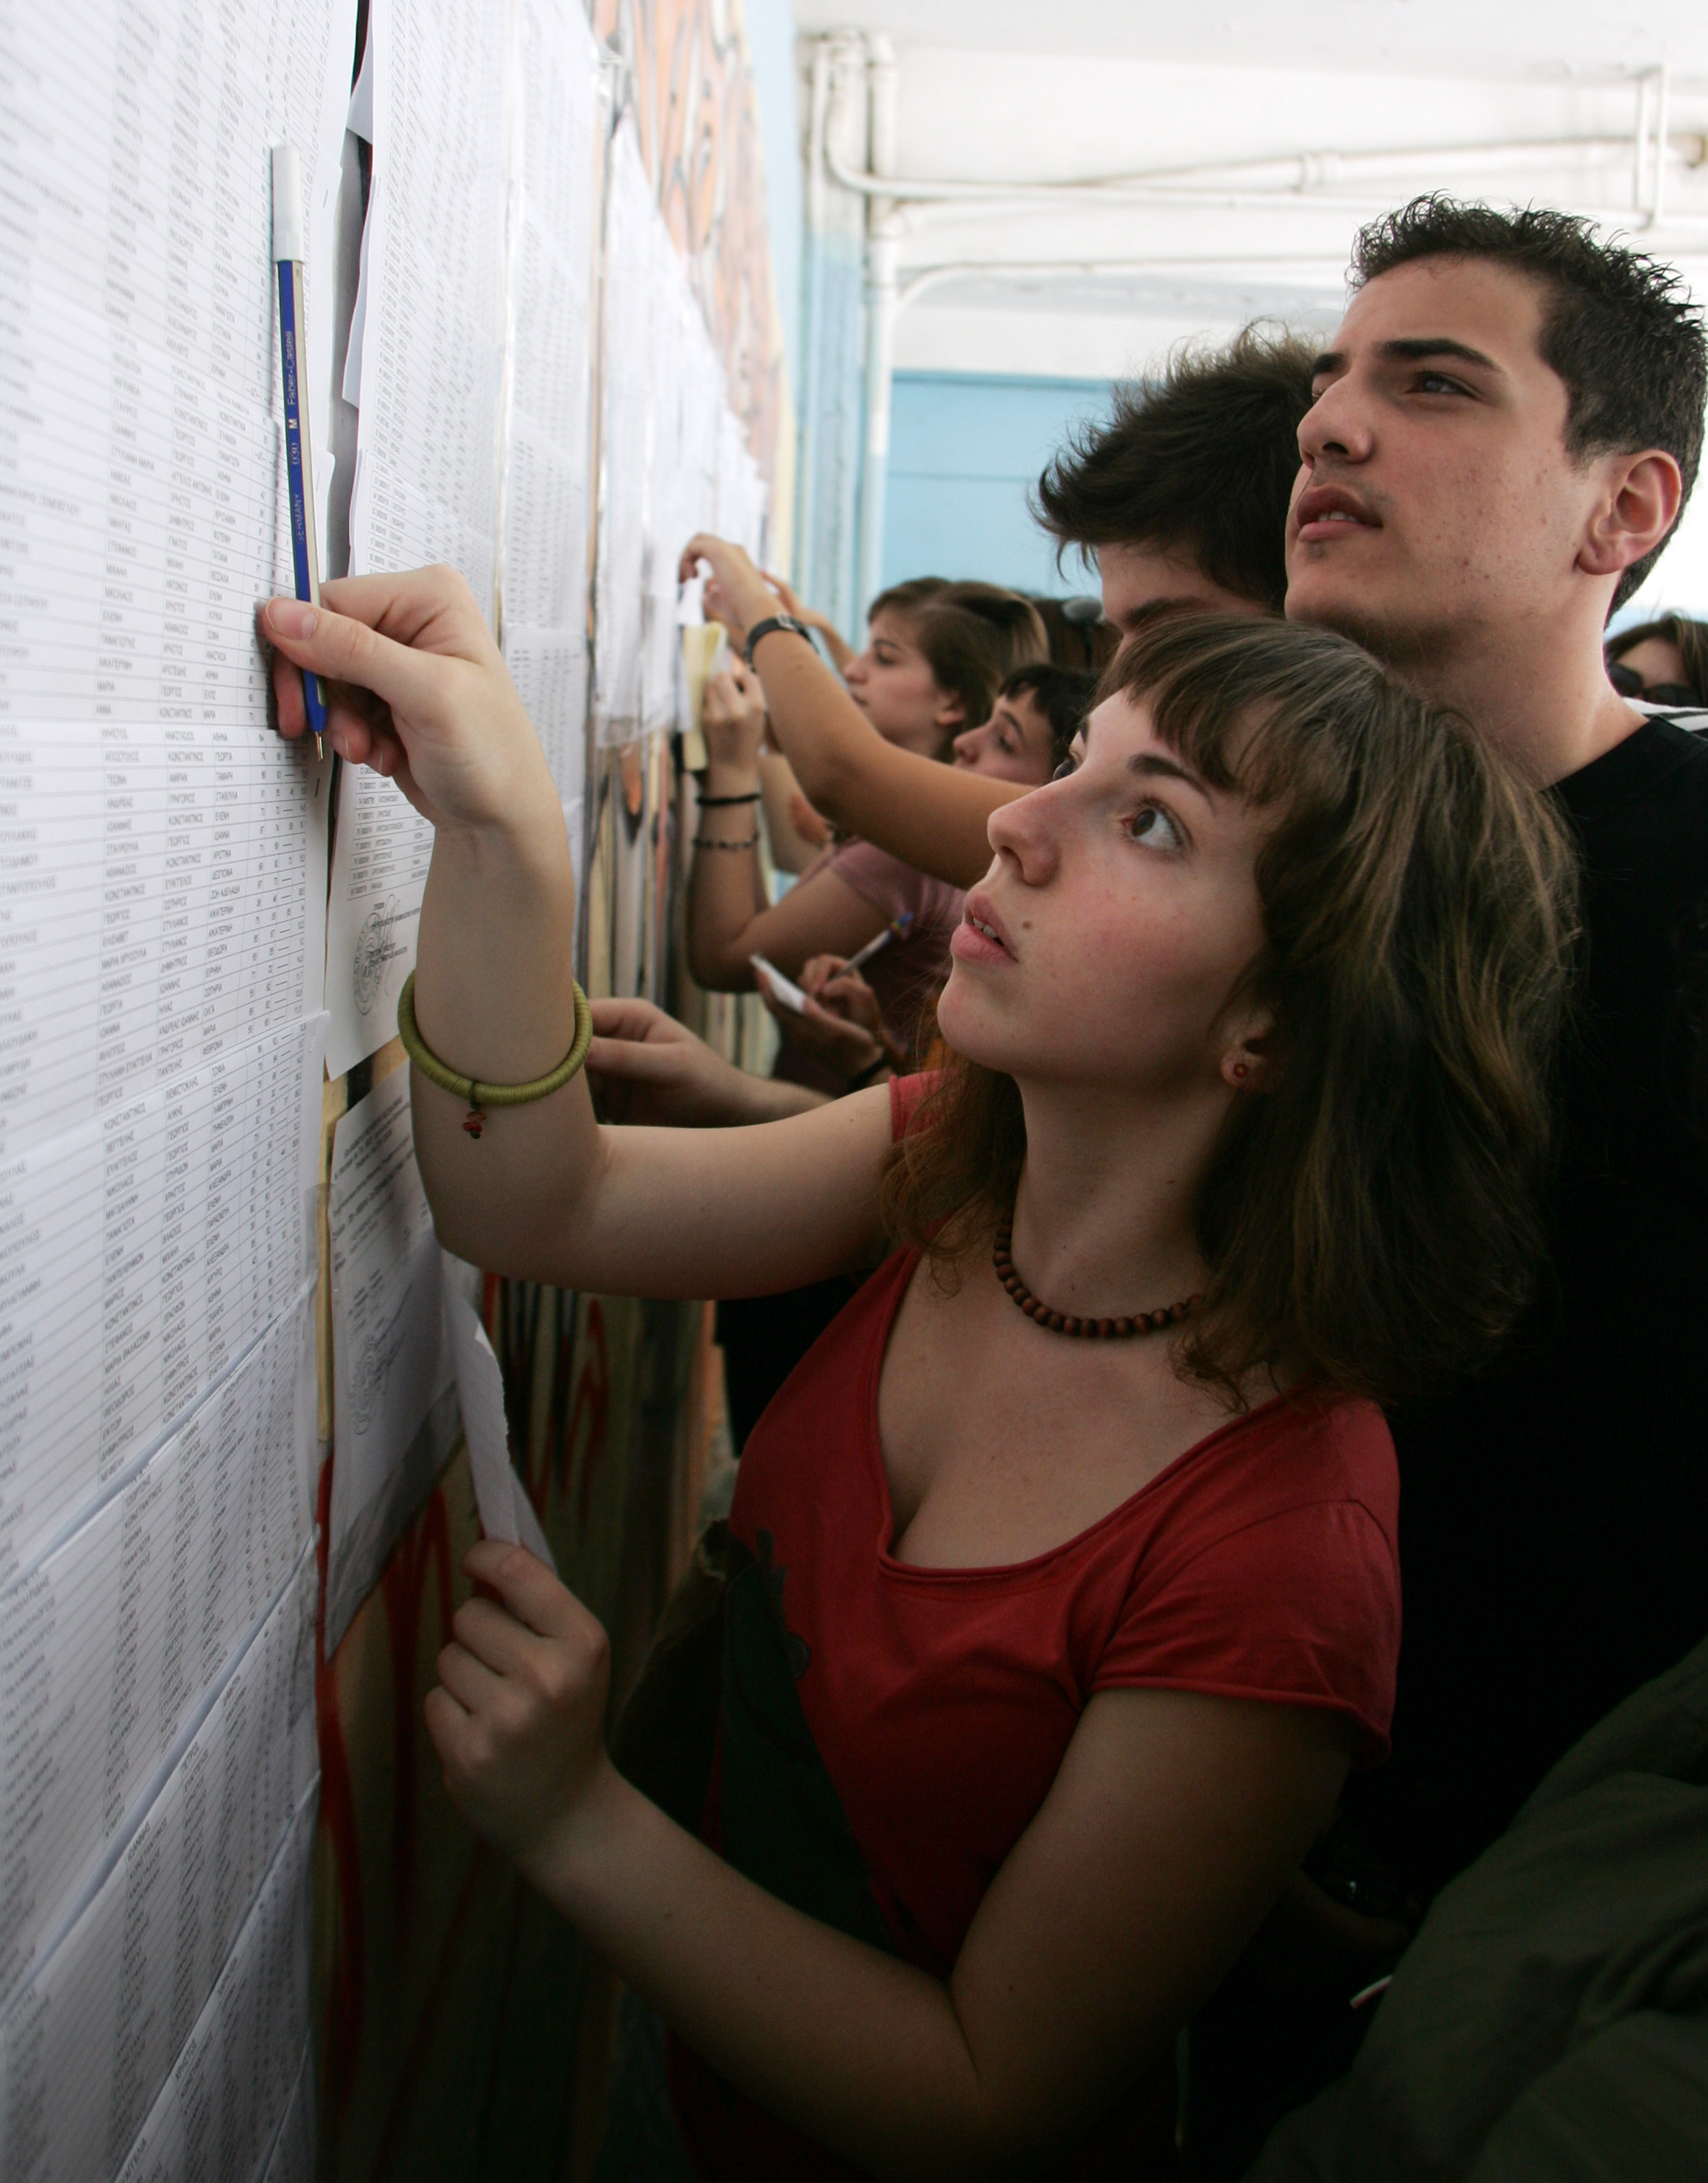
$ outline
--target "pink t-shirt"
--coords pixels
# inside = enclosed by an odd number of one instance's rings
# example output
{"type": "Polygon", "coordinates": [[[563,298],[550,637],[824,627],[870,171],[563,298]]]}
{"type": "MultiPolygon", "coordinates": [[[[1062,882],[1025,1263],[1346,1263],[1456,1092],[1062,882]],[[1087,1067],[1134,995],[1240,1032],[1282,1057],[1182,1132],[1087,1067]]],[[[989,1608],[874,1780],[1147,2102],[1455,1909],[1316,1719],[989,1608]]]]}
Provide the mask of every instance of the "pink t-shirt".
{"type": "Polygon", "coordinates": [[[922,1012],[946,980],[950,969],[949,938],[962,918],[962,892],[926,875],[865,841],[852,840],[837,845],[812,868],[812,875],[829,872],[892,919],[908,910],[915,919],[905,939],[893,942],[864,967],[863,974],[876,995],[887,1028],[909,1053],[917,1056],[921,1049],[920,1031],[922,1012]]]}

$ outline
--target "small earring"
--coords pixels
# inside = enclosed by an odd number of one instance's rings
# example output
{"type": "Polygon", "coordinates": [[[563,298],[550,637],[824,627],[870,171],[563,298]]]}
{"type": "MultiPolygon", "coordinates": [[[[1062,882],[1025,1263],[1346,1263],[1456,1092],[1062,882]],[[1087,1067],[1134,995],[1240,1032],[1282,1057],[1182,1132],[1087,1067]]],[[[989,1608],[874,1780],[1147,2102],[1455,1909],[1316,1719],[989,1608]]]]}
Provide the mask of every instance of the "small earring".
{"type": "Polygon", "coordinates": [[[1243,1062],[1236,1062],[1233,1065],[1232,1073],[1236,1080],[1242,1081],[1246,1080],[1249,1073],[1248,1064],[1243,1062]]]}

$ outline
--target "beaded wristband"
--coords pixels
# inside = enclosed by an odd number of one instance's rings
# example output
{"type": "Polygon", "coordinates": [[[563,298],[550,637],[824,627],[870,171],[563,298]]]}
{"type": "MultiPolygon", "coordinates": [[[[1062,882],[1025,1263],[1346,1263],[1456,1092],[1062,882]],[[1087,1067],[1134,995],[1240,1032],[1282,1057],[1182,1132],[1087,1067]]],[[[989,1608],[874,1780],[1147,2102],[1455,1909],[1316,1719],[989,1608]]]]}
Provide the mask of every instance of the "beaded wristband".
{"type": "Polygon", "coordinates": [[[487,1107],[516,1107],[546,1097],[566,1084],[582,1067],[593,1035],[590,1006],[583,990],[573,981],[576,1032],[570,1051],[553,1071],[527,1083],[510,1085],[488,1084],[449,1069],[426,1045],[416,1025],[414,1004],[414,972],[405,980],[398,1003],[398,1036],[410,1060],[431,1082],[468,1103],[470,1110],[461,1126],[476,1141],[485,1125],[487,1107]]]}
{"type": "Polygon", "coordinates": [[[751,849],[758,846],[756,835],[739,841],[695,836],[693,842],[693,848],[729,851],[739,851],[751,849]]]}

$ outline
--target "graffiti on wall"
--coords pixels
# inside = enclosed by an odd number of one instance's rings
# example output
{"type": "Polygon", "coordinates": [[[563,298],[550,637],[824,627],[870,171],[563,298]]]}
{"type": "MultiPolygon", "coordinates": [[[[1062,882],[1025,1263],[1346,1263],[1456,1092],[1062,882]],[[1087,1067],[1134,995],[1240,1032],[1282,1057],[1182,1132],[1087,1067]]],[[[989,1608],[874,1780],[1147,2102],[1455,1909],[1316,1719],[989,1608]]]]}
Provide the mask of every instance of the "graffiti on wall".
{"type": "Polygon", "coordinates": [[[775,476],[784,398],[783,371],[772,281],[762,151],[754,87],[737,0],[593,0],[593,27],[628,64],[628,86],[648,170],[673,240],[689,267],[726,376],[730,404],[747,422],[751,449],[766,476],[775,476]]]}

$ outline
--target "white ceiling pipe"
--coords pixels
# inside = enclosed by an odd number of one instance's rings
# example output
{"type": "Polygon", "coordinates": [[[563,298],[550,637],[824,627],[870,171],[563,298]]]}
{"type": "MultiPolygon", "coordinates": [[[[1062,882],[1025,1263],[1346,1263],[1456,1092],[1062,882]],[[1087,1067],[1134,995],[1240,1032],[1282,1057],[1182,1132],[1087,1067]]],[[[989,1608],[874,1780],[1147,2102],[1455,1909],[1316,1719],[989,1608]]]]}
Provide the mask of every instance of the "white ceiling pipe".
{"type": "MultiPolygon", "coordinates": [[[[865,256],[866,349],[865,375],[865,431],[859,508],[856,602],[857,627],[862,626],[871,603],[880,589],[891,419],[894,330],[900,307],[898,288],[899,247],[890,230],[887,200],[874,194],[869,201],[865,256]]],[[[867,37],[869,111],[868,168],[880,178],[893,166],[897,154],[899,82],[893,42],[886,34],[876,33],[867,37]]]]}
{"type": "Polygon", "coordinates": [[[1318,254],[1270,257],[1149,256],[1111,260],[1015,262],[967,260],[934,265],[915,273],[898,286],[898,308],[905,308],[935,287],[958,281],[990,281],[1022,286],[1056,281],[1118,281],[1138,275],[1212,274],[1220,279],[1271,286],[1277,271],[1290,273],[1341,294],[1346,273],[1344,260],[1318,254]]]}
{"type": "MultiPolygon", "coordinates": [[[[1708,207],[1699,212],[1684,212],[1673,204],[1658,230],[1650,225],[1648,214],[1633,214],[1629,205],[1579,205],[1574,208],[1600,226],[1626,232],[1639,228],[1645,252],[1667,259],[1700,253],[1704,229],[1708,229],[1708,207]]],[[[932,259],[925,254],[929,245],[958,263],[977,252],[985,225],[982,219],[953,230],[949,239],[936,228],[926,234],[893,220],[882,231],[909,248],[909,270],[920,270],[932,259]]],[[[1127,233],[1138,241],[1158,234],[1159,220],[1131,220],[1092,241],[1078,233],[1086,223],[1082,208],[1076,208],[1080,225],[1072,237],[1084,251],[1088,239],[1103,258],[1127,258],[1127,233]]],[[[1332,208],[1312,208],[1338,214],[1354,228],[1391,203],[1391,198],[1344,198],[1332,208]]],[[[1310,238],[1321,238],[1324,225],[1290,219],[1286,233],[1293,242],[1292,255],[1311,255],[1304,247],[1310,238]]],[[[1049,249],[1049,214],[1030,213],[1031,250],[1049,249]]],[[[1174,223],[1161,230],[1186,248],[1186,255],[1205,255],[1193,249],[1193,224],[1174,223]]],[[[991,236],[993,250],[1015,246],[1010,228],[991,236]]],[[[1332,249],[1344,252],[1350,234],[1338,225],[1332,231],[1332,249]]],[[[1194,214],[1213,211],[1208,205],[1193,205],[1194,214]]],[[[1246,207],[1244,211],[1271,212],[1274,205],[1255,208],[1246,207]]]]}
{"type": "MultiPolygon", "coordinates": [[[[1099,206],[1082,198],[1052,203],[992,201],[985,205],[906,203],[897,208],[884,222],[884,231],[904,241],[964,219],[999,215],[1082,219],[1088,210],[1166,210],[1190,213],[1286,211],[1327,214],[1337,211],[1361,219],[1378,214],[1394,205],[1395,192],[1372,190],[1365,195],[1342,193],[1301,197],[1282,194],[1159,193],[1149,197],[1127,193],[1116,203],[1099,206]]],[[[1596,204],[1576,200],[1573,209],[1600,225],[1640,229],[1648,239],[1655,224],[1650,212],[1634,212],[1630,203],[1596,204]]],[[[1665,217],[1667,229],[1708,225],[1708,208],[1689,211],[1669,206],[1665,217]]]]}
{"type": "MultiPolygon", "coordinates": [[[[1113,203],[1188,203],[1199,192],[1223,197],[1231,191],[1270,201],[1326,197],[1345,181],[1419,169],[1434,176],[1632,163],[1634,142],[1632,136],[1594,136],[1350,153],[1328,151],[1071,181],[1021,183],[864,175],[826,152],[829,175],[839,186],[868,195],[925,203],[998,205],[1034,202],[1113,203]]],[[[1701,135],[1683,133],[1666,138],[1666,163],[1693,169],[1704,164],[1708,148],[1701,135]]]]}
{"type": "MultiPolygon", "coordinates": [[[[894,173],[899,154],[899,75],[893,43],[887,33],[875,32],[867,36],[867,76],[869,106],[869,171],[875,179],[894,173]]],[[[888,197],[873,193],[869,208],[871,219],[881,222],[892,208],[888,197]]]]}
{"type": "MultiPolygon", "coordinates": [[[[1316,253],[1262,257],[1171,256],[1156,255],[1120,259],[1014,261],[968,259],[922,268],[898,286],[897,310],[904,309],[935,288],[959,282],[983,282],[1024,286],[1074,281],[1117,285],[1160,275],[1210,275],[1231,286],[1273,286],[1277,273],[1290,274],[1304,285],[1318,286],[1338,297],[1343,294],[1346,270],[1344,260],[1316,253]]],[[[1708,272],[1708,252],[1669,253],[1669,262],[1708,272]]]]}

